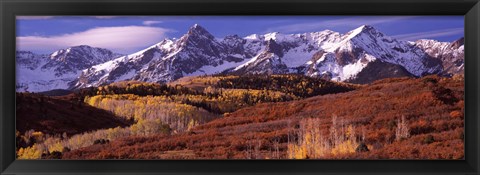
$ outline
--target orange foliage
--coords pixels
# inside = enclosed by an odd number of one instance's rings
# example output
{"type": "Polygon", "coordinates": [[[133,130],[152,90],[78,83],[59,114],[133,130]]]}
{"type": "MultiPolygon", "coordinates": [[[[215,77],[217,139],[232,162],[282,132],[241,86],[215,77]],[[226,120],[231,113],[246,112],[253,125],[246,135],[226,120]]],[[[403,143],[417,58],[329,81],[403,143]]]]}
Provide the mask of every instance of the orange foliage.
{"type": "MultiPolygon", "coordinates": [[[[170,136],[162,135],[143,137],[133,137],[122,139],[103,145],[96,145],[72,151],[65,154],[63,158],[72,159],[101,159],[108,158],[123,159],[127,158],[144,159],[186,158],[213,159],[244,159],[287,158],[294,153],[299,153],[292,157],[303,158],[310,158],[306,153],[314,151],[308,144],[297,144],[293,145],[288,143],[301,143],[306,140],[312,141],[312,135],[313,129],[306,130],[301,138],[301,128],[320,128],[315,136],[323,136],[329,140],[326,145],[332,145],[331,129],[333,124],[331,116],[335,115],[354,126],[351,130],[355,137],[339,140],[364,142],[363,149],[369,149],[363,152],[351,151],[356,146],[360,147],[360,143],[353,144],[338,141],[337,145],[343,149],[337,151],[349,154],[324,154],[315,158],[338,159],[460,159],[464,157],[463,142],[463,136],[464,122],[463,117],[452,117],[452,113],[456,115],[457,111],[463,111],[463,81],[459,79],[442,78],[434,76],[429,76],[424,78],[415,79],[405,78],[384,79],[350,92],[312,97],[307,99],[288,102],[264,103],[238,110],[223,117],[195,127],[188,132],[170,136]],[[403,139],[396,140],[396,129],[403,134],[403,139]],[[168,151],[176,151],[184,156],[178,156],[168,151]],[[304,121],[315,122],[309,126],[304,121]]],[[[347,131],[335,137],[346,136],[347,131]]]]}
{"type": "Polygon", "coordinates": [[[464,114],[463,116],[463,112],[457,110],[455,111],[450,112],[450,116],[453,118],[463,118],[464,114]]]}

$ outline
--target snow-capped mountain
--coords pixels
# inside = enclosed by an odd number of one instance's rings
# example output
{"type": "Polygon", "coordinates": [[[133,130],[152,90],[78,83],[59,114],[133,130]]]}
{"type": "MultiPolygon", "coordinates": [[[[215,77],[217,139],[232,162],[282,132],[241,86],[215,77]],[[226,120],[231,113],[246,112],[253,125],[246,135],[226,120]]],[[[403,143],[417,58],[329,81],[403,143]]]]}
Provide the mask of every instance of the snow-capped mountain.
{"type": "Polygon", "coordinates": [[[80,71],[90,67],[110,60],[114,58],[121,56],[106,49],[92,47],[83,45],[84,46],[77,46],[56,51],[51,54],[45,54],[41,55],[26,51],[16,51],[17,79],[16,87],[17,91],[33,91],[33,92],[50,90],[55,89],[67,89],[72,86],[70,83],[78,78],[80,71]]]}
{"type": "Polygon", "coordinates": [[[221,40],[217,39],[202,27],[198,25],[193,25],[187,33],[180,38],[172,40],[166,39],[146,49],[133,54],[118,58],[108,62],[83,70],[78,80],[75,84],[75,88],[95,86],[123,80],[134,80],[150,82],[168,82],[185,76],[211,74],[218,73],[230,68],[240,65],[257,52],[256,47],[249,48],[245,47],[246,41],[236,35],[228,36],[221,40]]]}
{"type": "MultiPolygon", "coordinates": [[[[321,51],[308,63],[307,70],[307,74],[311,76],[325,76],[337,81],[355,81],[355,79],[364,78],[357,75],[366,68],[373,65],[369,64],[376,61],[382,63],[377,65],[399,65],[400,67],[394,71],[382,76],[396,77],[398,72],[403,72],[403,68],[408,71],[411,75],[418,76],[422,76],[428,74],[440,73],[442,70],[441,61],[427,54],[420,48],[406,41],[400,41],[387,36],[370,26],[362,26],[341,36],[341,41],[326,49],[321,51]]],[[[374,74],[365,76],[376,76],[374,74]]],[[[404,73],[398,75],[404,76],[404,73]]]]}
{"type": "Polygon", "coordinates": [[[426,39],[415,41],[415,45],[421,48],[428,54],[433,57],[440,59],[442,62],[443,69],[443,73],[447,75],[458,74],[464,74],[464,39],[463,37],[451,43],[447,42],[440,42],[433,40],[426,40],[426,39]]]}
{"type": "Polygon", "coordinates": [[[258,54],[247,62],[235,68],[234,72],[238,74],[253,73],[306,73],[299,70],[308,62],[317,51],[327,49],[333,46],[333,44],[339,42],[341,36],[339,33],[327,30],[321,32],[317,32],[300,34],[287,34],[287,35],[276,32],[263,35],[251,35],[246,37],[247,41],[252,42],[262,43],[262,46],[258,54]]]}
{"type": "MultiPolygon", "coordinates": [[[[246,74],[254,74],[265,73],[269,74],[288,73],[298,73],[310,76],[316,76],[337,81],[346,81],[358,83],[367,83],[383,78],[405,76],[421,76],[429,74],[440,74],[445,69],[441,58],[424,50],[428,48],[436,48],[437,46],[426,43],[421,46],[414,42],[396,40],[383,34],[371,26],[364,25],[345,34],[328,30],[317,32],[298,34],[283,34],[278,32],[268,33],[263,35],[255,34],[242,38],[236,35],[231,35],[221,39],[217,39],[205,29],[198,25],[193,25],[185,35],[178,39],[167,39],[142,51],[84,70],[75,87],[83,87],[96,86],[122,80],[134,80],[152,82],[168,82],[185,76],[213,74],[217,73],[246,74]]],[[[452,52],[458,59],[463,51],[452,52]]]]}
{"type": "MultiPolygon", "coordinates": [[[[328,30],[316,32],[297,34],[284,34],[277,32],[268,33],[263,35],[253,34],[242,38],[237,35],[230,35],[223,38],[216,38],[204,28],[198,25],[193,25],[186,34],[177,39],[166,39],[145,49],[129,55],[119,56],[113,59],[111,52],[91,51],[80,60],[69,59],[61,55],[69,50],[58,51],[48,56],[49,60],[38,63],[25,58],[42,57],[26,52],[18,60],[23,60],[25,69],[38,70],[50,70],[60,75],[61,83],[55,87],[72,89],[103,85],[122,80],[133,80],[149,82],[169,82],[185,76],[208,75],[219,73],[242,74],[274,74],[293,73],[319,77],[336,81],[344,81],[356,83],[367,83],[384,78],[406,76],[423,76],[429,74],[438,74],[445,75],[463,72],[463,39],[452,43],[429,40],[421,40],[414,42],[398,40],[385,35],[371,26],[365,25],[344,34],[328,30]],[[106,57],[87,56],[88,54],[95,53],[106,57]]],[[[40,82],[54,82],[60,78],[49,76],[40,82]]],[[[69,58],[80,57],[83,53],[77,52],[69,58]]]]}
{"type": "MultiPolygon", "coordinates": [[[[357,76],[361,71],[370,66],[367,70],[372,71],[378,69],[371,66],[376,66],[396,68],[390,72],[384,72],[380,76],[384,78],[400,76],[421,76],[427,74],[439,73],[442,69],[440,62],[427,54],[420,48],[416,47],[410,43],[405,41],[399,41],[384,35],[371,26],[362,26],[343,35],[329,30],[313,33],[286,35],[275,33],[267,34],[262,37],[256,37],[262,39],[267,40],[264,48],[258,56],[253,58],[245,64],[235,68],[235,71],[241,71],[241,73],[298,73],[305,74],[309,76],[317,76],[338,81],[352,81],[360,83],[366,83],[371,81],[359,81],[356,79],[368,79],[366,78],[357,76]],[[370,65],[373,61],[378,63],[370,65]]],[[[365,76],[379,76],[362,73],[365,76]]]]}

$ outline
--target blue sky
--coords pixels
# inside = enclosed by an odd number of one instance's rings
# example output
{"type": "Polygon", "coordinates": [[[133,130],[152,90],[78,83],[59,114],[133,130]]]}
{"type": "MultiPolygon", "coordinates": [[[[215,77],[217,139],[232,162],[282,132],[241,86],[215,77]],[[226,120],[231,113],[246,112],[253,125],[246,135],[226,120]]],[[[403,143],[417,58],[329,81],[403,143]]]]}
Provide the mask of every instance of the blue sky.
{"type": "Polygon", "coordinates": [[[50,53],[56,50],[77,45],[88,45],[110,49],[116,52],[126,54],[134,52],[159,42],[165,38],[178,38],[185,34],[192,25],[197,24],[201,25],[216,37],[221,38],[227,35],[236,34],[243,37],[252,34],[263,34],[271,32],[292,33],[300,33],[320,31],[327,29],[343,33],[347,32],[365,24],[373,26],[383,33],[392,37],[403,40],[432,39],[450,42],[464,36],[464,16],[459,16],[17,16],[17,49],[31,51],[39,53],[50,53]]]}

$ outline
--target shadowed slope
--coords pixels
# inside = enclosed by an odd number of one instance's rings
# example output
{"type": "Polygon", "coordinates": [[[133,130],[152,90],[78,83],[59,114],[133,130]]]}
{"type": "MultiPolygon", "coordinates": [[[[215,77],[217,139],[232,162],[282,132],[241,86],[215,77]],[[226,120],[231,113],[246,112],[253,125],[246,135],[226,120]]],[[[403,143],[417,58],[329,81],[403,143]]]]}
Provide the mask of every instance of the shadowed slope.
{"type": "Polygon", "coordinates": [[[118,117],[107,111],[95,108],[85,104],[81,101],[70,96],[56,97],[50,97],[37,94],[23,93],[17,93],[16,118],[16,129],[22,133],[28,130],[40,131],[43,133],[52,135],[65,133],[71,135],[93,130],[108,128],[113,128],[119,126],[127,126],[131,124],[131,122],[123,120],[122,118],[118,117]]]}

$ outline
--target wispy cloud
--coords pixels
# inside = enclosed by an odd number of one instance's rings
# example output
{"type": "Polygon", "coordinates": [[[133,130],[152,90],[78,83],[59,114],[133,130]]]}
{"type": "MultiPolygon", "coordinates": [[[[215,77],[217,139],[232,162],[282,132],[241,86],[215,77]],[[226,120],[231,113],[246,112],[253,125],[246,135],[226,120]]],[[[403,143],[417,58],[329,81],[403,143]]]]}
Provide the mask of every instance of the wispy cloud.
{"type": "Polygon", "coordinates": [[[451,29],[446,29],[438,30],[423,32],[412,33],[396,35],[395,35],[391,37],[396,38],[402,40],[407,40],[412,41],[420,39],[425,39],[439,37],[450,36],[454,35],[463,34],[464,32],[464,28],[449,28],[451,29]]]}
{"type": "Polygon", "coordinates": [[[163,23],[163,21],[154,21],[148,20],[150,21],[143,21],[143,25],[151,26],[152,25],[163,23]]]}
{"type": "Polygon", "coordinates": [[[330,28],[341,26],[342,27],[358,27],[362,25],[371,25],[383,23],[394,22],[400,20],[404,20],[408,19],[415,18],[414,16],[401,16],[393,17],[389,16],[385,17],[374,17],[370,16],[368,17],[351,17],[338,19],[315,22],[303,23],[287,25],[276,27],[270,28],[265,32],[273,32],[292,33],[297,32],[312,31],[330,28]]]}
{"type": "Polygon", "coordinates": [[[110,49],[117,52],[126,53],[132,52],[138,49],[158,42],[166,37],[166,33],[172,31],[169,29],[144,26],[122,26],[120,27],[99,27],[80,32],[55,36],[27,36],[17,37],[17,42],[18,50],[24,50],[40,52],[44,53],[68,47],[80,45],[87,45],[110,49]]]}
{"type": "Polygon", "coordinates": [[[54,16],[16,16],[16,19],[19,20],[36,20],[49,19],[54,18],[54,16]]]}

